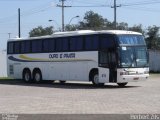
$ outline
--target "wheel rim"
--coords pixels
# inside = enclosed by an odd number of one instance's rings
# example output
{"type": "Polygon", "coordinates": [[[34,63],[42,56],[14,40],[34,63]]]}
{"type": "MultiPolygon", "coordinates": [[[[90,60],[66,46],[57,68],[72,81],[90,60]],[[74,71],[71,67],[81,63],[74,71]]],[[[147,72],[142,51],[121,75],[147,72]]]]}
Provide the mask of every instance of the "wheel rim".
{"type": "Polygon", "coordinates": [[[93,79],[95,84],[98,84],[99,82],[99,77],[97,73],[96,76],[95,74],[93,79]]]}
{"type": "Polygon", "coordinates": [[[30,76],[28,72],[26,73],[25,74],[25,81],[27,81],[27,83],[30,79],[30,76]]]}
{"type": "Polygon", "coordinates": [[[39,73],[36,73],[35,76],[35,81],[39,82],[41,79],[41,77],[39,73]]]}

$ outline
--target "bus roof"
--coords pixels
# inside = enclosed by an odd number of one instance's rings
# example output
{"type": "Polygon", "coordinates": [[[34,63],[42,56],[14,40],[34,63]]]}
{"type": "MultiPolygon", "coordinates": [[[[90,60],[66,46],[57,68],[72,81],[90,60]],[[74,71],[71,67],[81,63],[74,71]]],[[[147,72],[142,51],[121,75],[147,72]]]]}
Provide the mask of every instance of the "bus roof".
{"type": "Polygon", "coordinates": [[[96,34],[106,34],[104,33],[109,34],[117,34],[115,35],[122,34],[130,34],[139,35],[143,35],[140,33],[131,31],[119,30],[103,30],[99,31],[87,30],[78,30],[80,31],[75,31],[61,32],[56,32],[51,35],[42,36],[38,37],[21,38],[13,38],[9,39],[9,41],[13,41],[17,40],[21,41],[22,40],[39,39],[48,38],[58,37],[71,36],[83,35],[96,34]]]}

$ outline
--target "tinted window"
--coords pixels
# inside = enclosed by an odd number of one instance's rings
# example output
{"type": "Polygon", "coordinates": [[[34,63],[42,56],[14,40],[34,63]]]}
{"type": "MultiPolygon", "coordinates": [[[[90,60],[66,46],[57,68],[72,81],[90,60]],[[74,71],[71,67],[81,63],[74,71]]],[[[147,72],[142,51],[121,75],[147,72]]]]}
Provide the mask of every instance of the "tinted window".
{"type": "Polygon", "coordinates": [[[20,42],[15,42],[14,45],[15,43],[14,48],[14,53],[18,54],[19,52],[20,54],[20,42]]]}
{"type": "Polygon", "coordinates": [[[94,35],[90,36],[86,36],[85,39],[85,49],[88,50],[97,50],[98,48],[98,36],[94,36],[96,35],[92,36],[94,35]]]}
{"type": "Polygon", "coordinates": [[[56,51],[62,51],[62,41],[63,43],[62,38],[58,38],[57,40],[56,38],[56,51]]]}
{"type": "Polygon", "coordinates": [[[55,50],[55,41],[52,37],[52,39],[49,39],[48,42],[48,46],[49,52],[54,52],[55,50]]]}
{"type": "Polygon", "coordinates": [[[75,51],[80,50],[84,49],[83,48],[83,37],[72,37],[70,40],[70,50],[74,51],[75,49],[75,51]]]}
{"type": "Polygon", "coordinates": [[[44,52],[48,52],[49,50],[49,40],[45,39],[43,42],[43,50],[44,52]]]}
{"type": "Polygon", "coordinates": [[[33,40],[32,43],[32,52],[41,52],[42,50],[42,41],[40,40],[33,40]]]}
{"type": "Polygon", "coordinates": [[[67,38],[63,38],[62,49],[64,51],[69,51],[69,40],[67,38]]]}
{"type": "Polygon", "coordinates": [[[119,44],[126,44],[135,45],[140,44],[141,45],[145,45],[145,41],[143,37],[144,36],[138,35],[119,35],[118,38],[119,44]]]}
{"type": "Polygon", "coordinates": [[[14,49],[14,45],[13,42],[9,42],[8,45],[8,53],[11,54],[12,54],[14,49]]]}
{"type": "Polygon", "coordinates": [[[110,48],[114,46],[114,36],[108,35],[102,35],[101,38],[101,46],[100,44],[101,48],[101,49],[110,48]]]}
{"type": "Polygon", "coordinates": [[[30,41],[23,41],[21,44],[21,52],[24,53],[28,53],[32,50],[30,50],[31,46],[30,45],[30,41]]]}

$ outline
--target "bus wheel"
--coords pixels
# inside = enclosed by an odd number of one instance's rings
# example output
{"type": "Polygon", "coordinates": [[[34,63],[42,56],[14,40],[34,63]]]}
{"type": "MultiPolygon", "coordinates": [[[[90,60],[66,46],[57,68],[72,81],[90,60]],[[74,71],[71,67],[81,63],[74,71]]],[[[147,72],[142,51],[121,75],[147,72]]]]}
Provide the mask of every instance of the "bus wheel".
{"type": "Polygon", "coordinates": [[[25,70],[23,73],[23,80],[28,83],[31,82],[31,74],[30,70],[25,70]]]}
{"type": "Polygon", "coordinates": [[[33,78],[34,82],[39,83],[42,81],[42,75],[40,71],[38,70],[39,71],[35,71],[33,75],[33,78]]]}
{"type": "Polygon", "coordinates": [[[103,83],[99,83],[99,77],[98,72],[94,72],[92,76],[92,80],[91,78],[93,85],[98,86],[103,86],[105,84],[103,83]]]}
{"type": "Polygon", "coordinates": [[[123,87],[127,85],[129,83],[125,82],[127,83],[116,83],[120,86],[118,87],[123,87]]]}
{"type": "Polygon", "coordinates": [[[61,81],[58,81],[62,84],[66,83],[66,81],[59,80],[61,81]]]}

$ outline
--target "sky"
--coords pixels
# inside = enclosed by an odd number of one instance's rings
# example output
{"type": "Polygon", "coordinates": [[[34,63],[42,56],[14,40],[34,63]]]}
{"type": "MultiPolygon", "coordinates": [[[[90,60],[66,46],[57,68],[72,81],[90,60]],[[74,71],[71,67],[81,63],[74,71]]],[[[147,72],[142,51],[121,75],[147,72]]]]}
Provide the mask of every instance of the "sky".
{"type": "MultiPolygon", "coordinates": [[[[45,27],[54,26],[54,29],[58,29],[61,28],[61,16],[62,18],[61,12],[61,8],[57,7],[57,4],[61,5],[61,4],[60,0],[0,0],[0,50],[5,50],[6,48],[6,44],[9,37],[9,32],[11,38],[15,38],[18,34],[18,8],[22,9],[21,10],[21,36],[24,37],[28,37],[29,35],[28,33],[34,28],[41,26],[45,27]],[[50,19],[54,21],[50,22],[49,21],[50,19]]],[[[144,29],[147,29],[148,26],[154,26],[152,25],[160,26],[160,0],[117,0],[117,5],[121,7],[117,7],[117,22],[126,22],[130,26],[142,24],[144,29]]],[[[110,21],[113,21],[114,17],[114,13],[113,8],[111,8],[113,5],[113,1],[115,0],[67,0],[64,2],[66,6],[72,6],[70,7],[66,7],[65,10],[64,20],[67,25],[70,21],[72,18],[71,25],[72,24],[77,24],[78,22],[83,20],[84,14],[88,11],[92,10],[93,12],[97,13],[110,21]],[[72,19],[73,17],[77,16],[78,14],[79,18],[76,18],[72,19]]]]}

